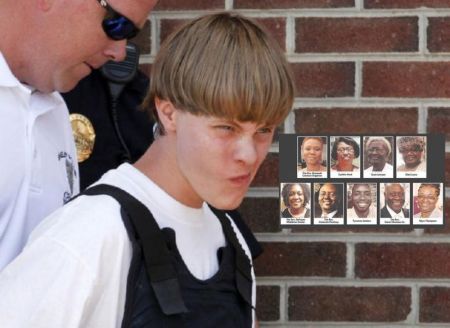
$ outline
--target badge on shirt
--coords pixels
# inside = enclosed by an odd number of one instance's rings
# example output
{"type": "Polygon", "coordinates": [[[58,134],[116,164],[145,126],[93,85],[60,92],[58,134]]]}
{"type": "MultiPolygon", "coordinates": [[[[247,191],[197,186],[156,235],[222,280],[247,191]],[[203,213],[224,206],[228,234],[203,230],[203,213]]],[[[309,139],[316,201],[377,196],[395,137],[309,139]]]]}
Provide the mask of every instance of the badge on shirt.
{"type": "Polygon", "coordinates": [[[95,140],[96,135],[92,124],[88,118],[80,114],[74,113],[70,115],[70,120],[76,145],[77,151],[78,162],[80,163],[84,161],[89,158],[93,151],[95,140]]]}

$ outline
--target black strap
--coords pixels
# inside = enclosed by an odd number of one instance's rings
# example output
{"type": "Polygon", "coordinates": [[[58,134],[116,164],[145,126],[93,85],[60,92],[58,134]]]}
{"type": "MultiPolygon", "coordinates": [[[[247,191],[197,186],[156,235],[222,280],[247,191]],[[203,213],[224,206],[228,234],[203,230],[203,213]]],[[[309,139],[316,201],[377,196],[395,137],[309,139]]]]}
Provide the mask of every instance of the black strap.
{"type": "Polygon", "coordinates": [[[170,254],[160,229],[149,210],[140,202],[134,197],[125,191],[115,186],[103,184],[99,184],[86,189],[82,194],[89,195],[107,194],[117,200],[121,206],[128,215],[143,249],[144,260],[151,285],[158,301],[164,314],[169,315],[188,312],[183,300],[179,283],[177,277],[176,271],[171,261],[170,254]]]}
{"type": "Polygon", "coordinates": [[[230,220],[226,216],[225,212],[214,208],[210,206],[210,207],[213,212],[218,218],[221,223],[226,239],[226,240],[230,242],[235,250],[236,273],[235,275],[237,288],[240,294],[246,302],[246,303],[252,307],[252,284],[253,280],[251,274],[251,269],[252,267],[249,259],[245,253],[231,225],[230,220]]]}

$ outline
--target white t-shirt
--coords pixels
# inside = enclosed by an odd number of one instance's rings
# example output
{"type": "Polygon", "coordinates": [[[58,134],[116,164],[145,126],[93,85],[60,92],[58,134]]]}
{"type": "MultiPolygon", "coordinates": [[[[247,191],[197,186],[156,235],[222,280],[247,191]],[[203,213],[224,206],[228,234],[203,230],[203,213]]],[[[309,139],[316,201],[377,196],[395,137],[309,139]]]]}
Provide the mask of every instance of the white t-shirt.
{"type": "Polygon", "coordinates": [[[67,108],[61,96],[57,93],[45,94],[35,91],[19,82],[11,72],[4,58],[0,52],[0,189],[1,193],[0,202],[0,270],[14,258],[22,249],[30,233],[38,223],[72,196],[79,192],[78,167],[74,142],[67,108]]]}
{"type": "MultiPolygon", "coordinates": [[[[43,327],[47,328],[96,327],[120,327],[123,316],[126,293],[127,276],[132,256],[131,245],[120,214],[120,205],[110,196],[81,196],[54,213],[34,231],[26,248],[0,275],[0,322],[7,327],[43,327]]],[[[123,164],[118,169],[107,172],[99,182],[114,185],[127,191],[149,208],[160,227],[170,227],[175,230],[177,247],[188,268],[195,277],[204,280],[214,275],[218,270],[217,249],[225,245],[225,239],[220,223],[206,204],[200,209],[189,208],[178,202],[166,193],[139,171],[129,164],[123,164]]],[[[230,218],[239,241],[250,259],[250,252],[242,236],[230,218]]],[[[253,304],[255,304],[255,284],[253,284],[253,304]]]]}

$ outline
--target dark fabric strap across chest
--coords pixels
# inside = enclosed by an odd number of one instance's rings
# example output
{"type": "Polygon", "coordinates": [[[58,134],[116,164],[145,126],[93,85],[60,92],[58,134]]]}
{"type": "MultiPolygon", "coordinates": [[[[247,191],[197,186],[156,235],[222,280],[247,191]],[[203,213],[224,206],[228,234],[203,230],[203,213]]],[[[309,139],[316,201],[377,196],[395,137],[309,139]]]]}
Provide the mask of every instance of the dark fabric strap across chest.
{"type": "Polygon", "coordinates": [[[241,246],[225,212],[211,208],[220,221],[228,246],[218,249],[219,271],[208,280],[198,280],[189,271],[176,247],[174,230],[168,228],[160,229],[150,211],[134,197],[120,188],[104,184],[91,187],[82,193],[86,195],[106,194],[116,199],[121,204],[122,218],[133,247],[133,256],[128,276],[125,309],[122,328],[166,327],[251,327],[252,322],[251,305],[252,288],[251,265],[241,246]]]}

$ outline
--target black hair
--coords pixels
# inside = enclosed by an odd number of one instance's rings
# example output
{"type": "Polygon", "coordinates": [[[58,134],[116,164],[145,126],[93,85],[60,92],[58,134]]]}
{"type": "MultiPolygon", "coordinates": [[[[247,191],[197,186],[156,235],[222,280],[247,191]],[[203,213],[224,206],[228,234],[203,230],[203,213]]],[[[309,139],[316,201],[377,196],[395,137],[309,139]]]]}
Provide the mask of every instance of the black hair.
{"type": "Polygon", "coordinates": [[[303,183],[288,183],[283,186],[281,193],[284,204],[287,207],[289,207],[289,202],[288,197],[289,199],[289,193],[292,187],[297,184],[301,187],[303,194],[305,202],[303,203],[308,204],[309,204],[310,200],[310,190],[308,185],[303,183]]]}
{"type": "Polygon", "coordinates": [[[360,154],[360,148],[358,144],[353,138],[347,137],[338,137],[335,141],[332,148],[331,155],[332,159],[336,161],[337,159],[337,145],[341,142],[342,142],[351,146],[352,146],[353,150],[354,150],[355,158],[358,158],[360,154]]]}

